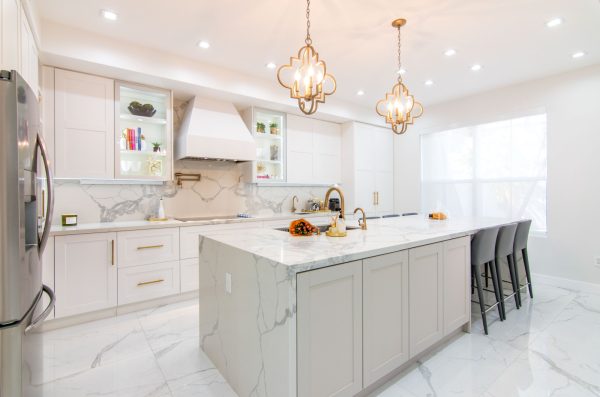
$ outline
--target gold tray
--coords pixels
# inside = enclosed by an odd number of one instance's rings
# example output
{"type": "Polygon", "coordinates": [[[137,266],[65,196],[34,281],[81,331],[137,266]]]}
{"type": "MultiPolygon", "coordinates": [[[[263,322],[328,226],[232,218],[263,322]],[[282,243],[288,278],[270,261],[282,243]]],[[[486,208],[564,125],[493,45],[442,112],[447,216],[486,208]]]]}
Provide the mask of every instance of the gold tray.
{"type": "Polygon", "coordinates": [[[331,232],[328,230],[325,232],[326,236],[333,237],[345,237],[347,236],[347,232],[339,233],[340,232],[335,233],[331,232]]]}
{"type": "Polygon", "coordinates": [[[149,220],[147,221],[152,222],[162,222],[167,221],[170,219],[168,218],[161,218],[151,217],[147,219],[149,220]]]}

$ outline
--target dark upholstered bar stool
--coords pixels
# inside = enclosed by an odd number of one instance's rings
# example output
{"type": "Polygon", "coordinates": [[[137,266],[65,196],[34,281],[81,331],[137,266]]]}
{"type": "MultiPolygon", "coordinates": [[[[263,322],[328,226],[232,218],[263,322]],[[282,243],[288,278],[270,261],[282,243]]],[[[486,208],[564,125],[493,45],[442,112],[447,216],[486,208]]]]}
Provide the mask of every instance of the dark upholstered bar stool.
{"type": "Polygon", "coordinates": [[[483,293],[481,274],[485,265],[495,260],[495,251],[497,236],[500,229],[496,227],[479,230],[474,236],[471,242],[471,273],[477,288],[479,302],[482,318],[485,334],[488,335],[488,330],[486,313],[497,305],[501,320],[503,319],[503,315],[501,305],[502,300],[499,288],[500,281],[497,277],[496,269],[495,265],[491,266],[492,280],[494,288],[494,292],[496,297],[496,303],[492,305],[486,305],[483,293]]]}
{"type": "Polygon", "coordinates": [[[515,223],[500,227],[497,238],[495,253],[495,263],[499,281],[499,287],[501,296],[502,304],[501,303],[504,318],[506,318],[505,305],[506,298],[514,296],[517,309],[520,307],[518,276],[516,272],[513,256],[514,244],[515,236],[517,228],[517,224],[515,223]],[[504,295],[502,273],[500,263],[501,258],[506,259],[513,291],[513,294],[504,295]]]}
{"type": "Polygon", "coordinates": [[[515,270],[517,274],[517,281],[518,279],[518,256],[519,250],[522,254],[527,283],[522,287],[518,283],[519,290],[518,297],[519,301],[519,305],[521,305],[520,289],[526,286],[528,287],[530,297],[533,298],[531,276],[528,257],[527,246],[529,232],[532,221],[530,220],[526,220],[518,222],[515,238],[513,252],[513,260],[515,264],[515,270]]]}

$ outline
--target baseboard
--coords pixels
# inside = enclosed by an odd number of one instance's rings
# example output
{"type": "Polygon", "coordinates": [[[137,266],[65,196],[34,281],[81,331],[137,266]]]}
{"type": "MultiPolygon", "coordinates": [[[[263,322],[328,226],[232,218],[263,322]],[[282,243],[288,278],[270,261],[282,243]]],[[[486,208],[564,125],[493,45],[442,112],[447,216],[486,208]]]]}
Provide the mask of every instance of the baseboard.
{"type": "Polygon", "coordinates": [[[558,277],[534,273],[532,276],[534,288],[535,290],[535,283],[537,283],[549,285],[568,289],[573,291],[591,293],[600,294],[600,284],[591,283],[582,281],[558,277]]]}

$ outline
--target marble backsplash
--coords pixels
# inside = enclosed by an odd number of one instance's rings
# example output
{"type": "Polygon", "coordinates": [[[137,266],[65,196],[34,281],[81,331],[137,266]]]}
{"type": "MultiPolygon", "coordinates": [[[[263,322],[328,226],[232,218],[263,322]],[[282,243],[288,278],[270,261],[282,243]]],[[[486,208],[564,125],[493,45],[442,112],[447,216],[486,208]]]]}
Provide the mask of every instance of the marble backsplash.
{"type": "Polygon", "coordinates": [[[54,224],[60,224],[60,214],[71,213],[79,214],[79,223],[110,222],[117,221],[140,220],[156,215],[160,198],[164,199],[165,212],[168,217],[178,217],[224,215],[243,213],[266,215],[291,211],[293,195],[297,195],[300,201],[297,207],[302,208],[307,200],[314,197],[323,199],[326,191],[326,187],[296,187],[260,186],[243,182],[243,171],[248,168],[242,164],[188,160],[176,162],[175,169],[180,172],[200,173],[202,177],[200,182],[183,182],[183,188],[178,188],[173,181],[162,185],[79,184],[79,181],[56,180],[55,199],[54,224]]]}

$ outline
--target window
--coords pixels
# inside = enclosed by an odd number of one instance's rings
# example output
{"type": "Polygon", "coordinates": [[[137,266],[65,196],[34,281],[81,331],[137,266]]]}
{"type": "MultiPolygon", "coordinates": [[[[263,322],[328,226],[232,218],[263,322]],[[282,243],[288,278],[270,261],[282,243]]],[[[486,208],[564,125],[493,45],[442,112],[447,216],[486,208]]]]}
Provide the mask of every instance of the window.
{"type": "Polygon", "coordinates": [[[533,219],[532,230],[540,232],[546,232],[546,173],[547,163],[546,114],[535,115],[422,135],[421,139],[422,183],[422,211],[447,211],[451,216],[509,217],[519,218],[524,217],[533,219]]]}

